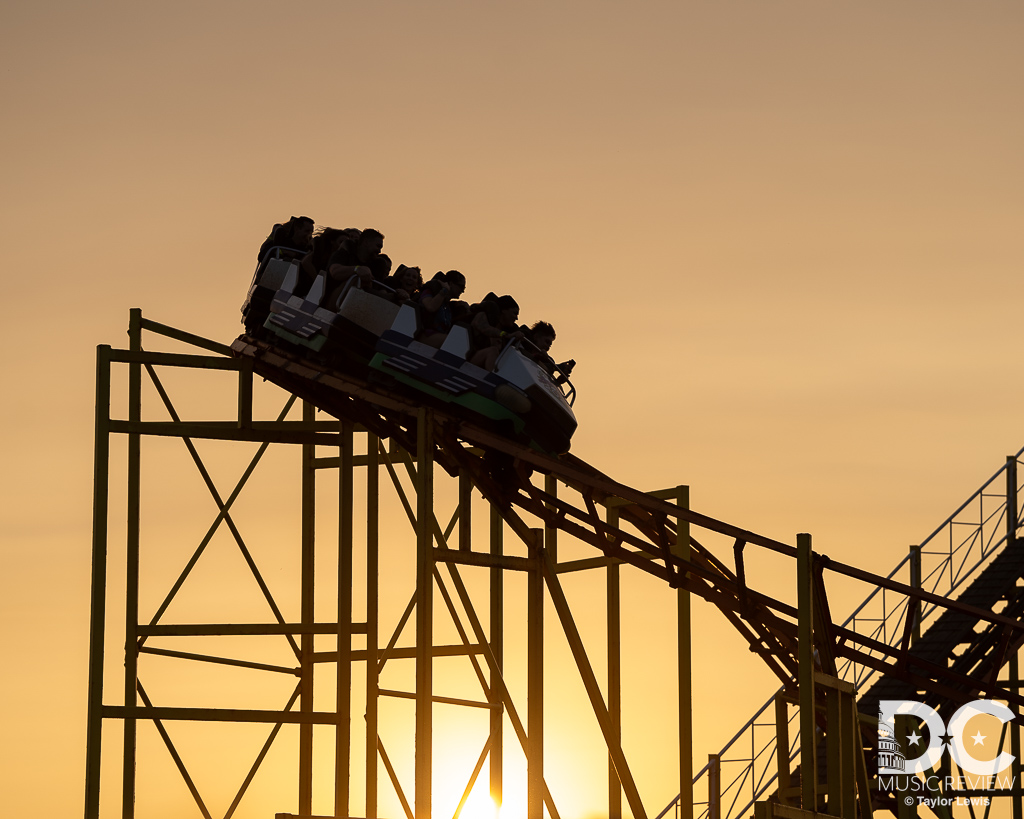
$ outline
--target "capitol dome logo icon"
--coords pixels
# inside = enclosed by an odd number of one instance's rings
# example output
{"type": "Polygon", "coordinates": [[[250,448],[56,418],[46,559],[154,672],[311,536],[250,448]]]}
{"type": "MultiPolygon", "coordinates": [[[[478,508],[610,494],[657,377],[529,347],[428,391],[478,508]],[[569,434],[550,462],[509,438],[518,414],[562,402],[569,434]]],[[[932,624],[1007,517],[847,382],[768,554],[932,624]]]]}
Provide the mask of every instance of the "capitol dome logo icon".
{"type": "Polygon", "coordinates": [[[899,743],[896,739],[894,722],[888,723],[884,721],[883,715],[880,711],[878,726],[878,757],[877,762],[879,774],[905,774],[905,756],[899,743]]]}

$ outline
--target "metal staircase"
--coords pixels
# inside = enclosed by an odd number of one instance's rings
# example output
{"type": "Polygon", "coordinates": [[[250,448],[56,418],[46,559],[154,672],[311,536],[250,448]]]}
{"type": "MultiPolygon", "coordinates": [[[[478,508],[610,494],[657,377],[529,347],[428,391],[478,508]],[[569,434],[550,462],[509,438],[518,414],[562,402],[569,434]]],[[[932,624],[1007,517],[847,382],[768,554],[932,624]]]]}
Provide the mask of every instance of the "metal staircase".
{"type": "MultiPolygon", "coordinates": [[[[937,528],[894,567],[887,577],[977,609],[995,612],[1017,621],[1024,616],[1024,546],[1011,542],[1022,523],[1019,503],[1023,448],[1014,455],[937,528]]],[[[907,597],[895,597],[884,588],[876,588],[842,625],[892,648],[909,641],[907,656],[922,669],[956,678],[968,677],[995,686],[998,673],[1020,646],[1019,633],[978,619],[974,613],[933,603],[922,605],[907,597]]],[[[769,797],[777,788],[777,695],[772,696],[694,778],[694,792],[703,796],[694,819],[732,819],[750,814],[755,802],[769,797]]],[[[839,667],[839,675],[863,692],[857,699],[860,713],[876,715],[879,699],[918,699],[917,687],[905,679],[880,673],[877,667],[848,661],[839,667]]],[[[962,689],[954,680],[944,693],[935,688],[923,698],[936,708],[964,700],[962,689]]],[[[799,757],[799,723],[795,713],[787,718],[791,742],[784,753],[792,763],[799,757]]],[[[662,810],[657,819],[680,807],[677,796],[662,810]]]]}

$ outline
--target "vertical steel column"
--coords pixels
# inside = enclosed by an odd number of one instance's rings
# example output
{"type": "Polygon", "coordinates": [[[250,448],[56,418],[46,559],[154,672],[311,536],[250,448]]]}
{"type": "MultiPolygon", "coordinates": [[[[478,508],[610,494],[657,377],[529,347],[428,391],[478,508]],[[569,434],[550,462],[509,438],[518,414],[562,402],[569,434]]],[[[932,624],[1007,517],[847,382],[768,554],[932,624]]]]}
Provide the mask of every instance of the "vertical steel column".
{"type": "Polygon", "coordinates": [[[778,776],[778,795],[780,804],[787,805],[793,804],[788,793],[791,786],[789,724],[788,706],[783,691],[779,691],[775,698],[776,739],[776,756],[778,776]]]}
{"type": "MultiPolygon", "coordinates": [[[[908,724],[913,718],[908,715],[894,715],[894,740],[903,748],[908,747],[907,740],[907,730],[908,724]]],[[[917,802],[907,804],[904,798],[896,798],[897,806],[896,815],[897,819],[916,819],[918,815],[917,802]]],[[[903,786],[903,793],[910,792],[908,783],[913,775],[909,774],[897,775],[897,778],[903,786]]],[[[937,816],[942,816],[938,810],[932,812],[937,816]]],[[[912,726],[914,731],[917,728],[912,726]]]]}
{"type": "Polygon", "coordinates": [[[544,559],[543,529],[532,529],[533,543],[529,544],[532,566],[528,574],[527,627],[527,700],[528,704],[527,725],[528,744],[527,775],[527,819],[544,819],[544,642],[544,581],[541,564],[544,559]]]}
{"type": "Polygon", "coordinates": [[[110,373],[110,345],[99,345],[97,349],[94,442],[94,485],[89,663],[89,681],[86,756],[86,782],[84,812],[85,819],[99,819],[100,774],[101,752],[105,616],[105,594],[108,518],[109,469],[110,373]]]}
{"type": "Polygon", "coordinates": [[[601,690],[574,620],[555,568],[546,555],[542,554],[541,561],[552,604],[563,630],[579,672],[607,745],[613,754],[619,780],[622,785],[628,805],[635,819],[648,819],[628,763],[620,746],[614,740],[607,709],[601,690]]]}
{"type": "Polygon", "coordinates": [[[366,467],[367,505],[366,537],[367,541],[366,574],[366,737],[366,802],[365,819],[377,819],[377,754],[378,732],[378,682],[379,580],[379,437],[367,432],[367,463],[366,467]]]}
{"type": "MultiPolygon", "coordinates": [[[[499,809],[503,800],[503,735],[504,701],[502,695],[504,683],[501,677],[503,666],[503,569],[494,565],[490,570],[490,598],[489,641],[494,664],[490,669],[489,685],[490,693],[490,743],[489,779],[491,799],[499,809]]],[[[497,508],[492,505],[490,509],[490,554],[499,557],[503,552],[503,520],[497,508]]]]}
{"type": "MultiPolygon", "coordinates": [[[[556,566],[558,562],[558,554],[557,550],[558,542],[558,528],[545,522],[544,531],[544,545],[551,560],[556,566]]],[[[545,475],[545,491],[552,496],[557,497],[558,491],[558,481],[553,475],[545,475]]],[[[556,511],[551,505],[546,506],[553,511],[556,511]]]]}
{"type": "Polygon", "coordinates": [[[847,819],[854,819],[843,811],[844,797],[847,790],[854,793],[854,782],[847,778],[844,763],[844,744],[853,742],[844,732],[842,713],[843,702],[839,691],[826,685],[824,693],[826,721],[825,747],[826,753],[826,797],[827,811],[830,815],[847,819]]]}
{"type": "MultiPolygon", "coordinates": [[[[922,562],[921,547],[917,545],[910,545],[910,585],[916,589],[920,589],[922,584],[922,562]]],[[[907,616],[913,616],[913,625],[911,635],[911,646],[920,638],[920,629],[922,610],[921,599],[909,599],[907,616]]]]}
{"type": "Polygon", "coordinates": [[[843,743],[841,757],[844,785],[844,789],[841,795],[842,816],[846,819],[856,819],[857,807],[857,756],[862,753],[858,722],[858,714],[853,686],[848,688],[840,681],[836,695],[840,703],[840,720],[843,743]]]}
{"type": "MultiPolygon", "coordinates": [[[[1011,752],[1014,757],[1011,770],[1015,786],[1018,790],[1016,794],[1011,797],[1012,807],[1012,819],[1022,819],[1024,812],[1022,808],[1021,777],[1022,766],[1021,761],[1021,748],[1020,727],[1016,720],[1007,727],[1010,732],[1011,752]]],[[[1019,651],[1014,651],[1009,662],[1009,689],[1020,692],[1019,651]]]]}
{"type": "Polygon", "coordinates": [[[430,819],[432,794],[432,714],[433,564],[433,413],[425,408],[419,411],[417,418],[417,468],[416,477],[417,511],[416,666],[415,788],[415,819],[430,819]]]}
{"type": "Polygon", "coordinates": [[[253,379],[254,373],[253,360],[246,357],[237,359],[239,379],[237,418],[237,425],[239,429],[251,429],[253,418],[253,379]]]}
{"type": "MultiPolygon", "coordinates": [[[[127,438],[127,499],[125,641],[124,702],[126,713],[123,726],[124,732],[122,815],[125,819],[134,818],[137,733],[137,721],[132,712],[137,703],[138,641],[139,570],[141,493],[141,434],[132,431],[127,438]]],[[[128,417],[129,423],[138,424],[141,420],[141,363],[133,360],[129,365],[128,417]]],[[[129,332],[129,349],[134,353],[141,353],[142,314],[140,309],[133,307],[130,311],[129,332]]]]}
{"type": "MultiPolygon", "coordinates": [[[[311,626],[315,620],[315,484],[316,480],[315,443],[303,443],[301,449],[301,544],[300,619],[303,626],[311,626]]],[[[305,723],[299,726],[299,815],[312,815],[313,765],[313,724],[305,723]]],[[[300,637],[300,711],[308,713],[313,711],[314,671],[314,634],[304,632],[300,637]]],[[[305,400],[302,405],[302,419],[304,426],[313,429],[315,422],[315,407],[305,400]]]]}
{"type": "Polygon", "coordinates": [[[813,584],[811,535],[805,533],[797,534],[798,662],[798,679],[800,704],[801,792],[802,808],[807,811],[817,811],[817,765],[814,677],[813,584]]]}
{"type": "Polygon", "coordinates": [[[857,801],[860,807],[860,814],[862,818],[871,817],[873,813],[872,802],[872,796],[864,749],[860,733],[860,715],[855,696],[851,700],[851,718],[854,729],[855,744],[853,751],[855,758],[857,801]]]}
{"type": "MultiPolygon", "coordinates": [[[[680,808],[681,816],[692,817],[693,799],[692,673],[692,646],[690,594],[686,589],[678,589],[677,594],[678,643],[678,698],[679,722],[680,808]]],[[[677,531],[676,542],[672,550],[674,554],[687,562],[691,561],[690,529],[689,522],[679,517],[677,521],[677,531]]],[[[680,509],[690,510],[689,486],[682,485],[677,487],[677,504],[680,509]]]]}
{"type": "Polygon", "coordinates": [[[708,761],[708,819],[721,819],[721,759],[720,755],[714,754],[709,754],[708,761]]]}
{"type": "Polygon", "coordinates": [[[335,767],[335,816],[348,818],[350,804],[352,637],[353,525],[353,484],[354,480],[353,447],[353,422],[342,419],[339,476],[339,520],[337,668],[336,714],[337,722],[335,767]]]}
{"type": "MultiPolygon", "coordinates": [[[[1017,524],[1020,519],[1017,512],[1017,455],[1006,455],[1006,549],[1013,549],[1017,548],[1017,524]]],[[[1018,790],[1010,799],[1013,807],[1013,819],[1024,819],[1024,805],[1021,798],[1021,775],[1022,769],[1020,757],[1020,727],[1015,720],[1009,727],[1010,735],[1010,752],[1013,756],[1013,765],[1010,769],[1013,774],[1013,780],[1018,790]]],[[[1020,652],[1015,650],[1010,658],[1010,688],[1014,691],[1020,691],[1020,652]]]]}
{"type": "Polygon", "coordinates": [[[1006,492],[1007,500],[1006,524],[1007,528],[1007,546],[1015,546],[1016,530],[1019,522],[1017,488],[1017,461],[1015,456],[1011,455],[1006,458],[1007,486],[1006,492]]]}
{"type": "MultiPolygon", "coordinates": [[[[621,746],[621,615],[620,570],[618,563],[607,566],[606,575],[607,607],[608,696],[609,719],[616,742],[621,746]]],[[[611,753],[609,751],[608,770],[609,819],[622,819],[622,789],[611,753]]],[[[619,524],[619,510],[611,507],[607,512],[607,523],[617,528],[619,524]]]]}
{"type": "Polygon", "coordinates": [[[458,504],[458,549],[464,551],[470,551],[472,547],[472,496],[473,484],[470,475],[460,469],[458,480],[459,499],[458,504]]]}
{"type": "MultiPolygon", "coordinates": [[[[1007,549],[1015,549],[1017,545],[1017,525],[1020,520],[1017,510],[1017,456],[1007,455],[1007,549]]],[[[1021,783],[1021,728],[1017,720],[1009,727],[1010,735],[1010,751],[1014,756],[1012,771],[1017,791],[1010,799],[1013,807],[1013,819],[1024,819],[1024,802],[1022,802],[1021,783]]],[[[1014,691],[1020,691],[1020,653],[1018,649],[1010,658],[1010,688],[1014,691]]]]}

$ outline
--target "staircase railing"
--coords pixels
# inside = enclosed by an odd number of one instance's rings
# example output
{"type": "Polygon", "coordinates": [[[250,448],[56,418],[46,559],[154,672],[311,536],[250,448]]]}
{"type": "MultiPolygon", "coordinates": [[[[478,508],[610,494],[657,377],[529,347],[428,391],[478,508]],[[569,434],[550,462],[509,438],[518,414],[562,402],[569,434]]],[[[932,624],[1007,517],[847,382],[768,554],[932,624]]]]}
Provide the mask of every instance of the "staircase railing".
{"type": "MultiPolygon", "coordinates": [[[[948,598],[962,591],[968,581],[996,555],[1007,541],[1007,500],[1010,495],[1007,477],[1010,463],[1021,464],[1024,448],[1011,457],[939,526],[891,570],[887,577],[948,598]]],[[[708,794],[709,763],[694,778],[694,794],[704,796],[703,801],[695,802],[694,819],[732,819],[746,815],[756,801],[769,795],[777,779],[775,694],[748,721],[718,754],[720,795],[708,794]]],[[[892,647],[901,640],[910,602],[905,596],[875,588],[842,625],[870,637],[892,647]]],[[[862,691],[877,675],[877,670],[848,661],[839,666],[839,675],[862,691]]],[[[800,752],[799,723],[796,711],[789,715],[790,761],[795,761],[800,752]]],[[[924,605],[919,616],[922,631],[939,610],[938,604],[924,605]]],[[[673,810],[676,819],[682,819],[678,795],[655,818],[660,819],[673,810]]],[[[1021,497],[1023,469],[1015,469],[1017,497],[1021,497]]],[[[1014,531],[1021,526],[1020,510],[1015,510],[1014,531]]]]}

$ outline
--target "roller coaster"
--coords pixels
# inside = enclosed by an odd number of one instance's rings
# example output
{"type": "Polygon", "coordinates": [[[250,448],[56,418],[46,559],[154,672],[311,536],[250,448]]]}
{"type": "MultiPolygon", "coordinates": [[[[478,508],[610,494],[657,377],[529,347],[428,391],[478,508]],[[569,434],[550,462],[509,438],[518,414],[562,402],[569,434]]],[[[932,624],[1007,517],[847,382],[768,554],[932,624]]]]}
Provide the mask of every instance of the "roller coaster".
{"type": "MultiPolygon", "coordinates": [[[[492,372],[471,363],[471,335],[469,323],[453,322],[438,349],[419,340],[423,328],[422,303],[396,301],[395,291],[380,281],[364,288],[356,275],[329,295],[329,276],[322,269],[305,293],[300,286],[299,260],[277,247],[258,268],[242,309],[247,335],[299,353],[304,358],[328,365],[331,370],[357,374],[408,393],[502,431],[542,451],[558,455],[567,451],[577,424],[572,408],[576,393],[569,379],[574,362],[559,364],[525,338],[510,335],[501,347],[492,372]]],[[[326,372],[323,384],[334,383],[326,372]]]]}
{"type": "MultiPolygon", "coordinates": [[[[283,726],[297,726],[297,786],[292,816],[309,817],[330,798],[317,792],[314,727],[325,727],[334,734],[332,816],[377,818],[382,765],[395,802],[409,819],[434,816],[434,717],[439,704],[483,710],[489,723],[484,743],[455,814],[458,818],[486,763],[491,797],[502,803],[504,731],[510,727],[526,759],[526,817],[560,816],[556,788],[545,776],[544,608],[553,608],[607,748],[608,817],[690,816],[807,819],[817,814],[851,818],[884,810],[900,817],[916,815],[925,803],[909,805],[877,776],[878,701],[916,698],[947,719],[952,709],[981,698],[1006,703],[1015,713],[1024,702],[1015,662],[1024,637],[1017,452],[977,496],[987,507],[971,534],[926,571],[939,533],[962,531],[954,516],[888,576],[876,575],[813,551],[809,534],[790,545],[692,510],[685,485],[647,493],[620,483],[578,457],[496,425],[448,401],[422,399],[397,380],[381,380],[266,334],[244,334],[229,347],[144,318],[131,311],[128,349],[98,348],[92,607],[85,816],[101,816],[101,781],[111,778],[102,743],[104,724],[120,724],[121,814],[136,816],[140,728],[155,730],[202,817],[214,815],[172,736],[174,724],[259,723],[270,733],[223,815],[236,813],[283,726]],[[678,741],[679,795],[657,814],[667,795],[643,794],[623,740],[619,579],[622,571],[643,573],[675,597],[678,617],[657,627],[674,631],[678,660],[678,741]],[[715,606],[778,680],[781,688],[730,745],[694,776],[690,674],[690,600],[694,594],[715,606]],[[157,606],[142,612],[140,558],[144,550],[142,441],[180,439],[216,504],[217,517],[157,606]],[[301,524],[293,554],[301,565],[298,616],[286,617],[234,517],[235,501],[270,446],[298,449],[301,524]],[[298,678],[284,707],[258,709],[158,704],[142,685],[143,667],[157,657],[186,664],[230,666],[298,678]],[[168,610],[217,532],[226,528],[261,590],[273,623],[167,621],[168,610]],[[386,642],[378,606],[381,578],[380,505],[388,480],[415,535],[415,583],[408,606],[386,642]],[[124,550],[124,634],[108,635],[110,441],[123,438],[127,446],[124,550]],[[606,593],[607,679],[599,680],[562,580],[569,575],[599,575],[606,593]],[[160,373],[167,369],[182,376],[210,370],[236,394],[231,418],[183,420],[160,373]],[[316,620],[316,590],[325,584],[313,557],[325,554],[317,529],[316,480],[327,471],[337,475],[336,522],[336,622],[316,620]],[[526,720],[510,683],[513,657],[505,652],[505,575],[524,575],[526,720]],[[279,637],[294,655],[294,665],[284,665],[168,646],[175,640],[245,636],[279,637]],[[412,700],[412,793],[378,729],[382,701],[412,700]],[[230,494],[219,491],[194,442],[206,440],[260,447],[230,494]],[[434,690],[434,666],[440,657],[463,657],[471,664],[483,698],[447,697],[434,690]],[[790,562],[798,599],[783,600],[746,568],[759,553],[790,562]],[[835,621],[827,600],[830,581],[864,584],[867,600],[848,620],[835,621]],[[352,813],[353,726],[364,727],[363,804],[352,813]],[[416,666],[411,690],[386,690],[380,683],[382,668],[401,659],[416,666]],[[456,644],[436,643],[435,608],[438,594],[460,635],[456,644]],[[325,711],[313,680],[326,666],[335,670],[335,707],[325,711]],[[365,566],[365,618],[353,616],[354,556],[365,566]],[[269,419],[256,391],[274,385],[282,391],[284,408],[269,419]],[[112,660],[123,669],[122,696],[112,703],[104,685],[112,660]],[[354,668],[364,669],[363,719],[354,719],[354,668]],[[735,780],[722,777],[750,733],[750,753],[735,780]],[[447,479],[457,500],[447,524],[437,508],[447,479]],[[487,504],[487,536],[471,524],[480,498],[487,504]],[[480,589],[462,576],[486,569],[485,601],[477,606],[480,589]],[[752,734],[767,712],[772,740],[759,744],[752,734]],[[148,339],[185,346],[187,352],[151,350],[148,339]],[[111,413],[111,394],[127,396],[125,413],[111,413]],[[167,420],[154,420],[143,399],[166,412],[167,420]],[[1002,476],[1002,501],[993,504],[991,487],[1002,476]],[[567,541],[589,553],[567,559],[567,541]],[[127,384],[119,389],[112,375],[127,370],[127,384]],[[413,644],[397,645],[409,623],[413,644]],[[367,509],[356,510],[356,485],[367,509]]],[[[1010,723],[1016,785],[1001,792],[1020,814],[1019,727],[1010,723]]],[[[937,798],[930,810],[945,819],[954,811],[937,798]]]]}

